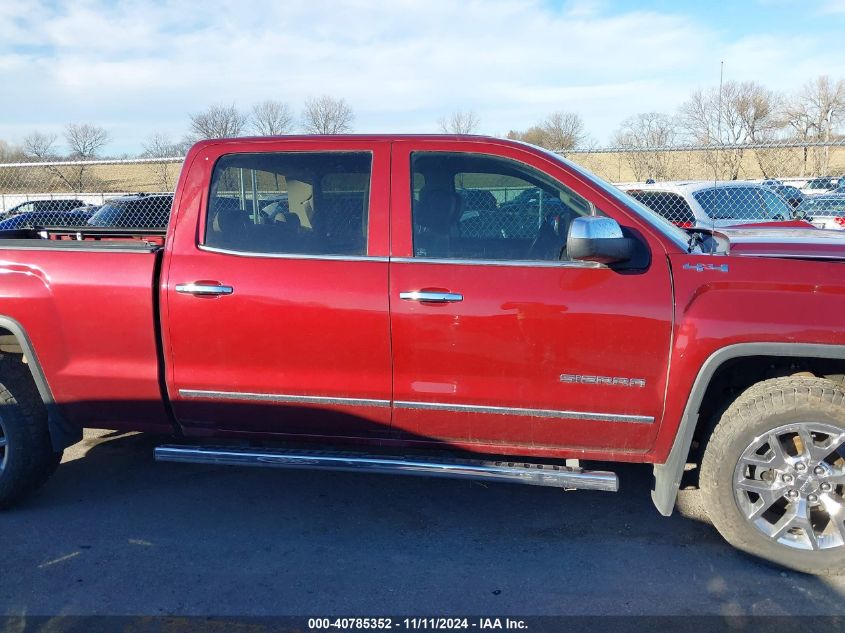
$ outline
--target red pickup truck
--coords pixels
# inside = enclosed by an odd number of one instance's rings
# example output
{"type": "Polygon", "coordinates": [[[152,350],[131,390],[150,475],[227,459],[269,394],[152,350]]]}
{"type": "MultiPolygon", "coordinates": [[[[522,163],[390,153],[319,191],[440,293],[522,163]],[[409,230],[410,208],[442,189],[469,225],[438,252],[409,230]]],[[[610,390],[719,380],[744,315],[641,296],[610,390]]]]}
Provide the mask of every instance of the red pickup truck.
{"type": "Polygon", "coordinates": [[[529,145],[493,138],[461,136],[338,136],[237,139],[200,142],[190,150],[180,177],[166,233],[99,228],[20,231],[0,237],[0,502],[7,507],[43,483],[57,467],[63,449],[80,438],[82,426],[142,431],[177,436],[155,450],[158,460],[434,475],[615,491],[618,482],[607,461],[654,464],[654,502],[661,513],[670,515],[683,476],[700,487],[710,518],[729,543],[755,555],[807,573],[832,573],[845,569],[845,280],[845,241],[840,233],[801,229],[685,232],[567,160],[529,145]]]}

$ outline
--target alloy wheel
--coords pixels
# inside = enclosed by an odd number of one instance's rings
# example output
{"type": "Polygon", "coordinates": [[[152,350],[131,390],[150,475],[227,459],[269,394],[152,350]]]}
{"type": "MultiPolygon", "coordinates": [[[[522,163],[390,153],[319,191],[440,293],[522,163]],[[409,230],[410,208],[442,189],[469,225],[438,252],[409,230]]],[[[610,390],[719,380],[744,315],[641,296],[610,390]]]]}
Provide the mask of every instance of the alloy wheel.
{"type": "Polygon", "coordinates": [[[799,550],[827,550],[845,547],[845,430],[828,424],[812,422],[799,422],[779,427],[754,439],[739,458],[734,475],[734,495],[739,508],[746,520],[767,537],[782,545],[799,550]]]}

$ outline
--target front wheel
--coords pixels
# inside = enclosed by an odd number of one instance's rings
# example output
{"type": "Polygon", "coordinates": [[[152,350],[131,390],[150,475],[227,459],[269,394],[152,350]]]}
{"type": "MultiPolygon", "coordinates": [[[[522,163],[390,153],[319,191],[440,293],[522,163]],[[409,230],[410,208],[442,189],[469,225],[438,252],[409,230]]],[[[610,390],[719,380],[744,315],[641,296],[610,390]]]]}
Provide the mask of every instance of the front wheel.
{"type": "Polygon", "coordinates": [[[717,529],[732,545],[746,552],[794,570],[821,575],[842,573],[845,569],[845,389],[835,382],[822,378],[789,377],[763,381],[746,390],[727,410],[716,427],[706,447],[701,467],[700,484],[708,514],[717,529]]]}

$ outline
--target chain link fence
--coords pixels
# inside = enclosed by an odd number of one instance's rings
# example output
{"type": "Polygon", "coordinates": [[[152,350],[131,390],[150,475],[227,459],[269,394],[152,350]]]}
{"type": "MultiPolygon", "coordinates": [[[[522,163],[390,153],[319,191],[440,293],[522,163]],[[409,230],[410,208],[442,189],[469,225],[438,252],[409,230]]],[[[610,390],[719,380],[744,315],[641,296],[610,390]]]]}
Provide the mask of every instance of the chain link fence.
{"type": "Polygon", "coordinates": [[[845,229],[845,139],[828,142],[789,142],[737,145],[603,148],[565,152],[567,157],[618,186],[647,207],[681,227],[723,228],[746,224],[790,221],[805,226],[807,222],[820,228],[845,229]]]}
{"type": "MultiPolygon", "coordinates": [[[[763,222],[808,222],[822,228],[845,229],[845,139],[831,142],[641,148],[602,148],[562,152],[566,157],[616,185],[650,209],[682,227],[724,227],[763,222]]],[[[174,187],[184,158],[177,157],[158,159],[40,162],[0,164],[0,231],[48,227],[73,227],[163,230],[167,225],[174,187]]],[[[494,237],[505,229],[509,235],[526,238],[534,236],[545,216],[561,204],[539,185],[535,187],[457,187],[464,227],[480,238],[494,237]]],[[[255,196],[259,210],[271,204],[285,205],[285,192],[262,192],[260,187],[255,196]]],[[[230,193],[234,199],[245,197],[242,188],[236,185],[230,193]]],[[[253,185],[247,178],[246,190],[253,185]]]]}
{"type": "Polygon", "coordinates": [[[172,194],[183,161],[181,157],[159,159],[37,162],[0,164],[0,230],[18,230],[47,227],[101,228],[161,230],[166,227],[173,198],[172,194]]]}

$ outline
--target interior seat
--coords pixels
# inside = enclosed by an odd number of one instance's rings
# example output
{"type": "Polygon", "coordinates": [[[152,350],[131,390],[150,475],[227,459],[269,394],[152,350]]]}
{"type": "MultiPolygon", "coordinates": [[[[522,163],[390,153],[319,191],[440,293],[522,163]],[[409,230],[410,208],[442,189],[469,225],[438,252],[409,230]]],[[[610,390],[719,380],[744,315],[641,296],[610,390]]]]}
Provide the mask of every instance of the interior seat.
{"type": "Polygon", "coordinates": [[[413,219],[415,224],[414,247],[415,255],[422,257],[446,258],[452,255],[451,243],[456,223],[460,210],[460,196],[454,192],[447,189],[438,187],[426,186],[421,189],[418,200],[414,205],[413,219]]]}

